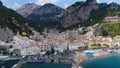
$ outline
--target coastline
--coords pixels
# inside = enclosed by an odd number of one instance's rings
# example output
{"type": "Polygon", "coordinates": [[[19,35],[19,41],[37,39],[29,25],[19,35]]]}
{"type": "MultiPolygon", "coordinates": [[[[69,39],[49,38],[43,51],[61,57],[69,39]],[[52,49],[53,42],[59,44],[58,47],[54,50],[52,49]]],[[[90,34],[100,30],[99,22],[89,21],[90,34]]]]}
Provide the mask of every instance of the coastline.
{"type": "Polygon", "coordinates": [[[93,58],[85,60],[84,60],[78,65],[82,67],[82,65],[88,62],[93,60],[98,59],[109,57],[115,56],[119,56],[120,54],[113,54],[115,55],[110,54],[112,55],[101,56],[97,56],[93,58]]]}
{"type": "MultiPolygon", "coordinates": [[[[20,67],[21,65],[26,63],[30,63],[28,62],[33,63],[31,62],[35,63],[47,63],[60,64],[71,64],[72,66],[72,68],[82,68],[82,65],[92,60],[96,59],[103,58],[107,57],[120,55],[120,53],[118,54],[109,54],[102,56],[96,56],[93,58],[88,58],[85,54],[84,52],[77,52],[79,53],[75,55],[78,55],[77,57],[75,56],[73,57],[71,61],[73,61],[71,63],[67,63],[63,62],[64,63],[50,61],[49,62],[46,60],[41,62],[40,60],[20,60],[23,62],[20,62],[14,66],[17,66],[17,68],[21,68],[20,67]],[[82,55],[82,57],[80,56],[79,55],[82,55]],[[78,57],[79,57],[79,58],[78,59],[78,57]],[[48,62],[46,62],[46,61],[47,61],[48,62]]],[[[16,67],[13,66],[13,68],[16,68],[16,67]]]]}
{"type": "Polygon", "coordinates": [[[58,61],[59,62],[55,62],[55,59],[54,61],[50,60],[51,61],[46,60],[42,59],[44,60],[27,60],[23,59],[21,60],[11,68],[21,68],[21,65],[28,63],[47,63],[60,64],[68,64],[72,65],[71,62],[66,61],[62,62],[58,61]]]}

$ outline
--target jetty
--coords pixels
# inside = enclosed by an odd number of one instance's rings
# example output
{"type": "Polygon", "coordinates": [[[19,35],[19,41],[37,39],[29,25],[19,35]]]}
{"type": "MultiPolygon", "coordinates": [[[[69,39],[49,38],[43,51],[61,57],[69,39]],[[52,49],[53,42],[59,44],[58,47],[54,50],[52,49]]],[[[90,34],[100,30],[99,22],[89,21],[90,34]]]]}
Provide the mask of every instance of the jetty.
{"type": "Polygon", "coordinates": [[[23,60],[20,61],[11,68],[20,68],[22,64],[25,64],[27,62],[23,60]]]}
{"type": "Polygon", "coordinates": [[[88,61],[88,59],[84,53],[82,52],[77,52],[72,58],[72,68],[83,68],[81,67],[82,63],[84,63],[87,59],[88,61]]]}

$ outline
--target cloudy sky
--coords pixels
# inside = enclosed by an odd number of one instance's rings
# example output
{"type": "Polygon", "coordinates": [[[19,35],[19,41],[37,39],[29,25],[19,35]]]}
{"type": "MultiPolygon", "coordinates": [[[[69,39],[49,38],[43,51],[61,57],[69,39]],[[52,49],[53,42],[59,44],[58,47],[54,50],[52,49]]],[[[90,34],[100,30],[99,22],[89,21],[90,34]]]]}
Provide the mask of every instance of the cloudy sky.
{"type": "MultiPolygon", "coordinates": [[[[70,5],[76,2],[77,1],[87,1],[85,0],[1,0],[5,6],[9,8],[16,9],[27,3],[35,3],[39,5],[42,5],[46,3],[52,3],[63,8],[65,8],[70,5]]],[[[97,0],[99,3],[104,2],[109,3],[114,1],[115,2],[120,4],[120,0],[97,0]]]]}

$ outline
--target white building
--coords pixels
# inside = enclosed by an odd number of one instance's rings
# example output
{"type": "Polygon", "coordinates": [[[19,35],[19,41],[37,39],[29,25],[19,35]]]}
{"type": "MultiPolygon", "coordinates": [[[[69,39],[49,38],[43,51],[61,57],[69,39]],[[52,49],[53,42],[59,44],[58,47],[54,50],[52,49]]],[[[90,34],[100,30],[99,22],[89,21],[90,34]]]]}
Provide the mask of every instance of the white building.
{"type": "Polygon", "coordinates": [[[67,50],[67,45],[57,45],[55,46],[54,47],[55,51],[64,52],[62,51],[67,50]]]}
{"type": "Polygon", "coordinates": [[[36,46],[31,46],[21,49],[21,55],[33,55],[40,54],[41,50],[41,46],[39,45],[34,45],[36,46]]]}
{"type": "Polygon", "coordinates": [[[44,51],[48,51],[51,50],[51,46],[49,45],[42,45],[42,49],[40,50],[44,51]]]}
{"type": "Polygon", "coordinates": [[[110,22],[119,22],[119,17],[117,16],[107,16],[109,17],[105,17],[105,21],[110,22]]]}
{"type": "Polygon", "coordinates": [[[35,42],[35,41],[30,39],[26,37],[23,37],[19,35],[15,36],[14,35],[12,43],[13,47],[13,48],[9,50],[12,51],[15,49],[20,49],[21,55],[25,55],[38,54],[41,50],[41,43],[35,42]]]}
{"type": "Polygon", "coordinates": [[[115,38],[114,36],[112,43],[112,47],[120,47],[120,36],[116,36],[115,38]]]}
{"type": "Polygon", "coordinates": [[[69,50],[78,50],[80,46],[81,47],[86,45],[85,44],[84,42],[80,42],[78,43],[74,43],[69,45],[69,50]]]}
{"type": "Polygon", "coordinates": [[[14,36],[13,38],[12,45],[19,45],[25,47],[26,47],[30,46],[32,42],[35,42],[26,37],[18,36],[14,36]]]}

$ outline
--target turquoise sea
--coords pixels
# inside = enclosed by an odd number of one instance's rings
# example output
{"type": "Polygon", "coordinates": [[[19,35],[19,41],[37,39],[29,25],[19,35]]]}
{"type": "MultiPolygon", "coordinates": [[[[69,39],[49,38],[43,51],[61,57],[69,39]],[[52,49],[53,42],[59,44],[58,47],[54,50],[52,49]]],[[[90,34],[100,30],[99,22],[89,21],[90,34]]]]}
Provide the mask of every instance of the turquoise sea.
{"type": "Polygon", "coordinates": [[[94,59],[87,62],[82,65],[83,67],[84,68],[120,68],[120,55],[116,55],[118,56],[111,56],[99,58],[94,59]]]}
{"type": "MultiPolygon", "coordinates": [[[[82,65],[83,67],[84,68],[120,68],[120,55],[116,56],[111,56],[99,58],[94,59],[87,62],[82,65]]],[[[71,65],[60,64],[46,63],[27,63],[23,65],[22,64],[21,68],[71,68],[71,65]]],[[[16,60],[12,61],[13,60],[9,61],[6,61],[5,64],[1,63],[0,64],[0,68],[2,68],[2,66],[5,66],[5,68],[10,68],[20,60],[16,60]]]]}

